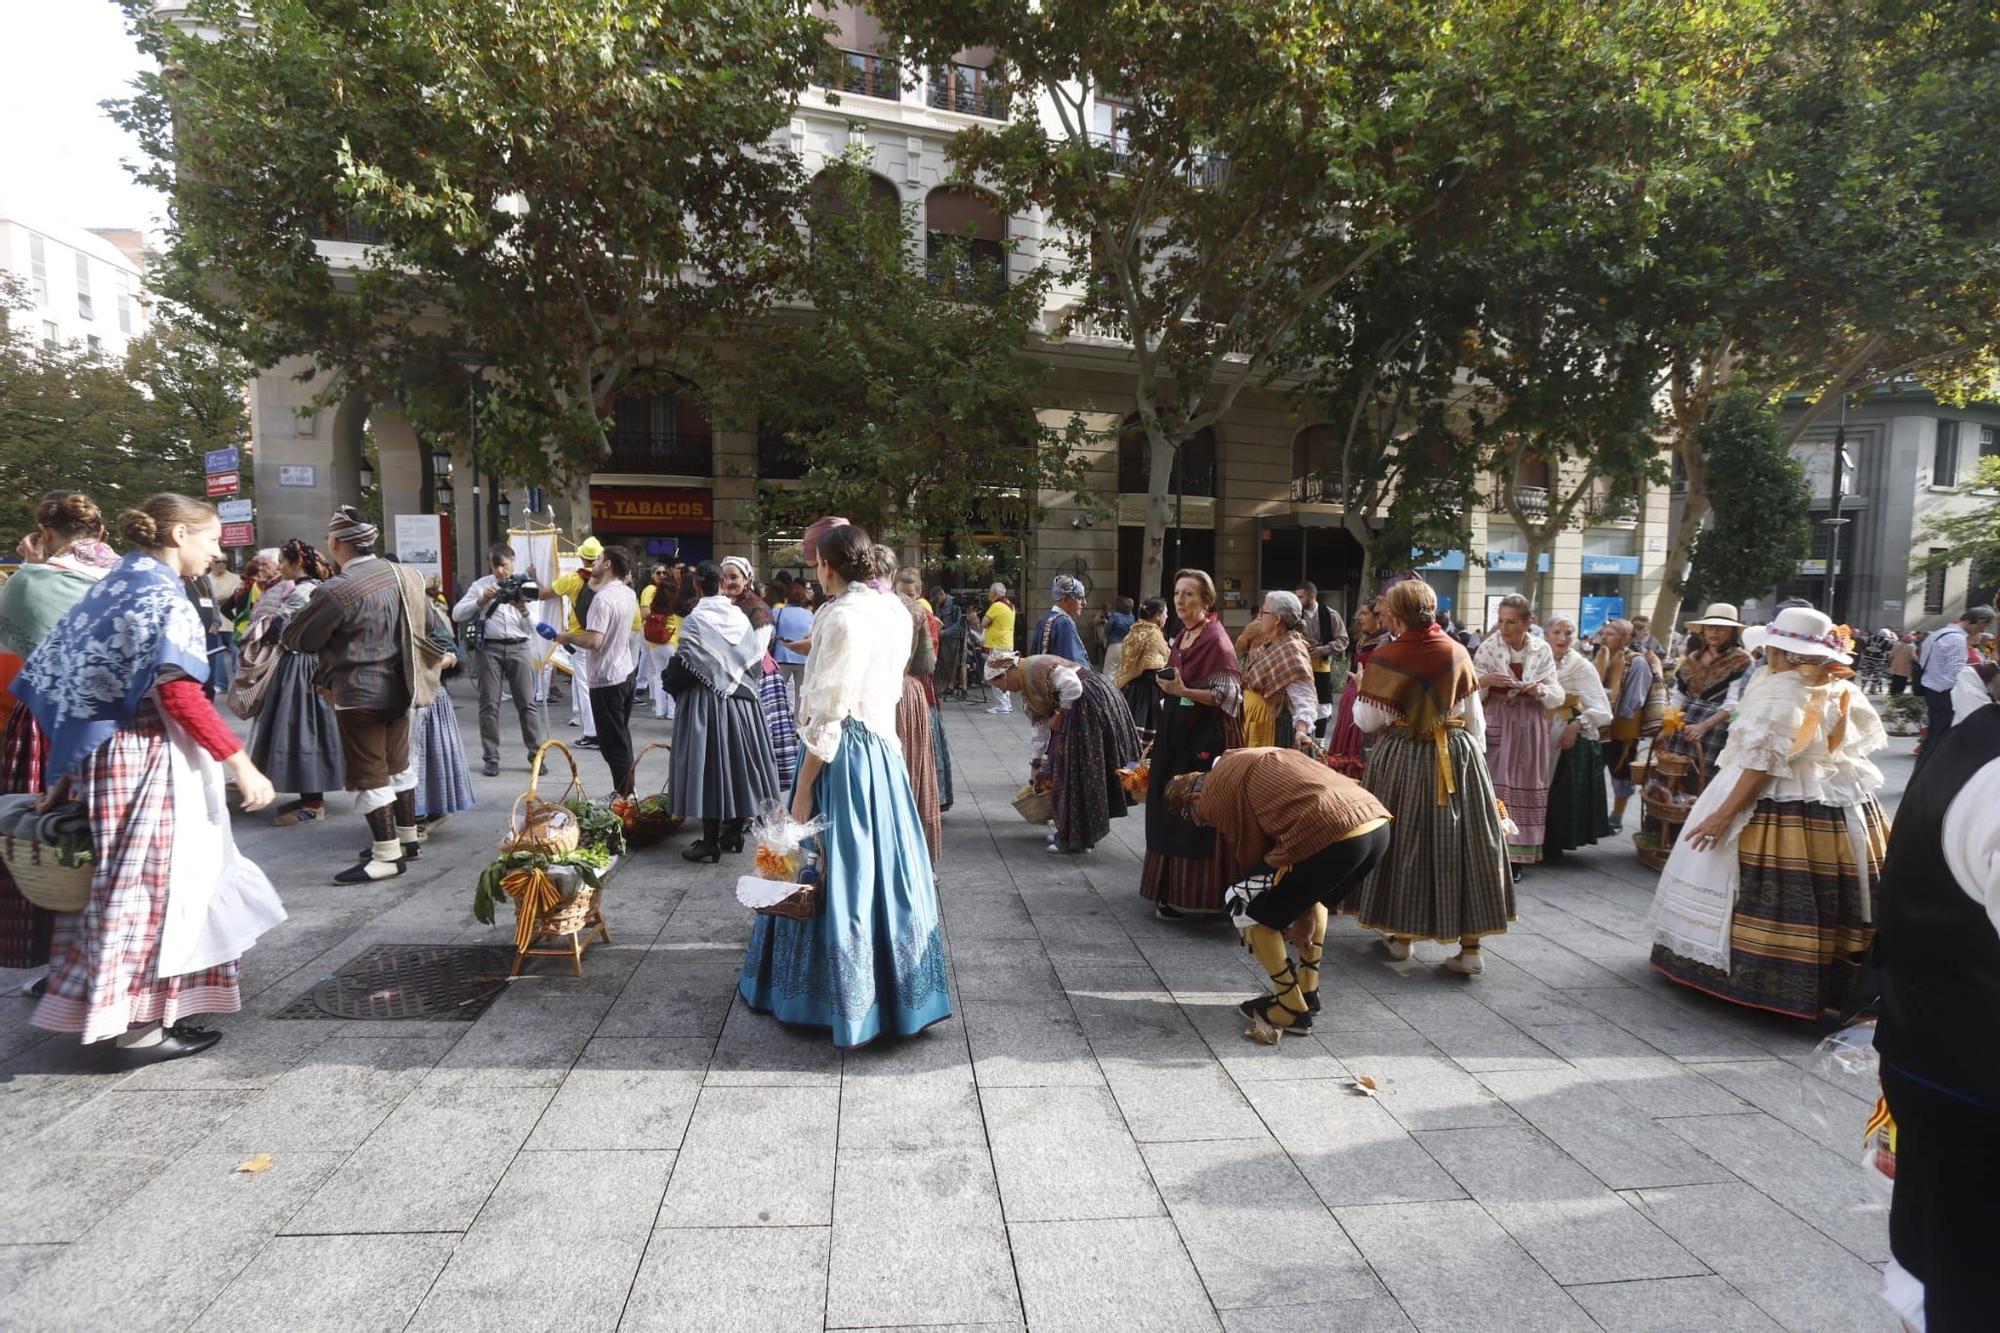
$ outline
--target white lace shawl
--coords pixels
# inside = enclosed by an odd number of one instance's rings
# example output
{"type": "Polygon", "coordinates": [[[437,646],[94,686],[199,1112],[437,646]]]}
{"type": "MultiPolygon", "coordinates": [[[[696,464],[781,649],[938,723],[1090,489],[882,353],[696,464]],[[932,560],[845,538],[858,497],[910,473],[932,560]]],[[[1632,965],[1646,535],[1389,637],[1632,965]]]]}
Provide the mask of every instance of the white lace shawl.
{"type": "Polygon", "coordinates": [[[1482,676],[1489,674],[1511,675],[1511,666],[1518,661],[1522,667],[1520,682],[1524,689],[1516,692],[1537,700],[1545,708],[1557,707],[1562,703],[1565,691],[1558,682],[1553,650],[1543,640],[1530,635],[1520,650],[1511,649],[1500,633],[1496,632],[1483,641],[1474,656],[1475,673],[1482,676]]]}

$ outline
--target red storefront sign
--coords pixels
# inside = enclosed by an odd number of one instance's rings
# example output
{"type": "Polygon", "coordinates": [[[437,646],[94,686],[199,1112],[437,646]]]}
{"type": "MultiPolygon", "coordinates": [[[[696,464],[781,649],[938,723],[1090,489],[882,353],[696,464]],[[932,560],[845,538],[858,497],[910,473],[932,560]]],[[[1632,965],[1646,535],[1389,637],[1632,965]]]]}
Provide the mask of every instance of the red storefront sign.
{"type": "Polygon", "coordinates": [[[235,495],[240,489],[240,472],[236,471],[206,474],[206,496],[213,497],[235,495]]]}
{"type": "Polygon", "coordinates": [[[220,545],[226,548],[248,547],[256,544],[254,522],[237,522],[221,524],[220,545]]]}
{"type": "Polygon", "coordinates": [[[591,491],[591,529],[597,533],[623,533],[708,535],[713,521],[713,496],[708,490],[618,486],[592,486],[591,491]]]}

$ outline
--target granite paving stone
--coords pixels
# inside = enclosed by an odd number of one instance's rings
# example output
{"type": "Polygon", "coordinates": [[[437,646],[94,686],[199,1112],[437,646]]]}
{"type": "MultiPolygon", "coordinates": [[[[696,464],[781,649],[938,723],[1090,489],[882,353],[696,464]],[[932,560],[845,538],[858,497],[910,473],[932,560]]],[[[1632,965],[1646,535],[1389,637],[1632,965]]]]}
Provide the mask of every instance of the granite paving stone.
{"type": "Polygon", "coordinates": [[[404,1038],[391,1026],[378,1037],[337,1037],[317,1048],[314,1059],[283,1073],[208,1136],[207,1143],[250,1152],[292,1150],[348,1152],[365,1141],[425,1077],[451,1046],[450,1039],[404,1038]]]}
{"type": "Polygon", "coordinates": [[[1298,1333],[1302,1330],[1338,1330],[1342,1333],[1409,1333],[1414,1327],[1396,1299],[1385,1292],[1379,1296],[1313,1302],[1301,1305],[1220,1310],[1224,1333],[1298,1333]]]}
{"type": "Polygon", "coordinates": [[[981,1091],[991,1149],[1008,1222],[1150,1217],[1163,1211],[1138,1150],[1108,1089],[1066,1088],[994,1088],[981,1091]]]}
{"type": "Polygon", "coordinates": [[[719,1328],[756,1330],[760,1333],[818,1333],[825,1325],[830,1226],[774,1227],[661,1228],[652,1232],[619,1327],[661,1333],[706,1333],[719,1328]]]}
{"type": "Polygon", "coordinates": [[[1383,1288],[1284,1150],[1268,1138],[1191,1143],[1151,1143],[1143,1149],[1146,1162],[1214,1305],[1219,1309],[1304,1304],[1379,1296],[1383,1288]]]}
{"type": "Polygon", "coordinates": [[[751,1010],[739,999],[729,1013],[709,1066],[706,1083],[711,1086],[778,1086],[791,1085],[838,1086],[841,1075],[841,1052],[830,1043],[824,1032],[779,1024],[751,1010]]]}
{"type": "Polygon", "coordinates": [[[1736,1179],[1729,1171],[1699,1152],[1603,1084],[1592,1082],[1575,1070],[1532,1070],[1489,1073],[1479,1077],[1557,1146],[1612,1189],[1724,1182],[1736,1179]]]}
{"type": "Polygon", "coordinates": [[[970,1042],[977,1081],[983,1087],[1102,1086],[1103,1077],[1066,998],[1059,995],[1023,1000],[966,994],[960,1016],[970,1042]]]}
{"type": "Polygon", "coordinates": [[[935,1322],[975,1324],[1020,1319],[1021,1308],[992,1162],[982,1146],[881,1150],[843,1148],[836,1175],[832,1245],[827,1281],[827,1327],[862,1327],[935,1322]],[[929,1275],[921,1284],[905,1280],[916,1271],[929,1275]]]}
{"type": "Polygon", "coordinates": [[[1760,1111],[1747,1114],[1666,1119],[1658,1123],[1864,1260],[1877,1263],[1889,1260],[1887,1196],[1868,1181],[1868,1173],[1858,1163],[1859,1150],[1843,1156],[1813,1141],[1760,1111]]]}
{"type": "Polygon", "coordinates": [[[645,1151],[553,1151],[521,1153],[497,1185],[425,1298],[411,1327],[419,1329],[611,1328],[620,1318],[673,1164],[673,1153],[645,1151]],[[531,1285],[518,1282],[522,1272],[538,1275],[531,1285]]]}
{"type": "Polygon", "coordinates": [[[698,1096],[713,1043],[701,1038],[611,1038],[591,1039],[526,1143],[528,1150],[644,1149],[670,1150],[679,1148],[698,1096]]]}
{"type": "Polygon", "coordinates": [[[659,1218],[661,1226],[692,1227],[825,1226],[831,1222],[839,1091],[837,1087],[705,1087],[699,1096],[659,1218]]]}
{"type": "Polygon", "coordinates": [[[1334,1215],[1419,1330],[1489,1330],[1495,1329],[1592,1330],[1595,1322],[1473,1201],[1449,1201],[1339,1208],[1334,1215]]]}
{"type": "Polygon", "coordinates": [[[1211,1060],[1192,1067],[1133,1071],[1122,1061],[1105,1069],[1110,1089],[1132,1137],[1141,1144],[1198,1140],[1236,1139],[1265,1136],[1265,1128],[1228,1073],[1211,1060]]]}
{"type": "Polygon", "coordinates": [[[1565,1290],[1604,1327],[1627,1333],[1681,1333],[1698,1329],[1710,1333],[1776,1333],[1781,1328],[1740,1292],[1720,1278],[1709,1276],[1570,1286],[1565,1290]]]}
{"type": "MultiPolygon", "coordinates": [[[[1811,1091],[1821,1110],[1815,1111],[1807,1102],[1806,1079],[1797,1066],[1782,1060],[1721,1062],[1688,1066],[1701,1077],[1837,1153],[1857,1155],[1865,1126],[1874,1109],[1874,1097],[1859,1096],[1818,1079],[1811,1091]]],[[[1739,1108],[1725,1107],[1687,1111],[1682,1114],[1707,1114],[1739,1108]]]]}
{"type": "Polygon", "coordinates": [[[204,1333],[230,1333],[249,1328],[368,1332],[403,1330],[460,1239],[456,1234],[345,1234],[277,1237],[268,1243],[192,1326],[204,1333]]]}
{"type": "Polygon", "coordinates": [[[1248,1084],[1244,1094],[1327,1207],[1465,1198],[1463,1189],[1382,1105],[1382,1098],[1359,1095],[1347,1080],[1307,1080],[1248,1084]]]}
{"type": "Polygon", "coordinates": [[[1178,1333],[1219,1329],[1220,1322],[1177,1231],[1167,1217],[1148,1219],[1010,1222],[1009,1233],[1029,1328],[1085,1333],[1115,1328],[1140,1333],[1178,1333]]]}

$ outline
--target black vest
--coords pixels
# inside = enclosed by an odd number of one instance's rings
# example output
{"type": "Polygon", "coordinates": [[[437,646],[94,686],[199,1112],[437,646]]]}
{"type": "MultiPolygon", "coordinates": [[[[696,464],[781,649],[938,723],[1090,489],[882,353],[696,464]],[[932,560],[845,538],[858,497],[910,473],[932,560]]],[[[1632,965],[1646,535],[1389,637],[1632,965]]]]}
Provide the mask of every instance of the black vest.
{"type": "MultiPolygon", "coordinates": [[[[1993,1056],[2000,1048],[2000,938],[1986,910],[1955,881],[1942,851],[1942,827],[1950,802],[1981,768],[2000,757],[2000,707],[1982,707],[1948,731],[1911,782],[1896,815],[1878,893],[1876,959],[1882,970],[1882,1012],[1875,1043],[1883,1058],[1902,1069],[1994,1107],[2000,1107],[2000,1068],[1993,1056]]],[[[1987,810],[1974,817],[2000,819],[2000,811],[1987,810]]]]}

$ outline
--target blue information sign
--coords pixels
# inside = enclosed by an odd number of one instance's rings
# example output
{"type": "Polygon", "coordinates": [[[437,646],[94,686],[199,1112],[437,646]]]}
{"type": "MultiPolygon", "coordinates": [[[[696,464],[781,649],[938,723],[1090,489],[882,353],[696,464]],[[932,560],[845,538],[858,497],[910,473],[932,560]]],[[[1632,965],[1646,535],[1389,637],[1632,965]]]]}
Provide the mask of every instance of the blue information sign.
{"type": "Polygon", "coordinates": [[[205,474],[214,474],[239,471],[239,451],[234,447],[228,447],[205,452],[205,474]]]}
{"type": "Polygon", "coordinates": [[[1625,602],[1623,596],[1583,596],[1580,602],[1579,629],[1582,634],[1593,635],[1607,620],[1623,618],[1625,613],[1625,602]]]}

